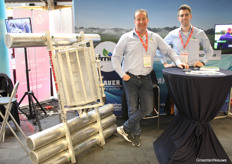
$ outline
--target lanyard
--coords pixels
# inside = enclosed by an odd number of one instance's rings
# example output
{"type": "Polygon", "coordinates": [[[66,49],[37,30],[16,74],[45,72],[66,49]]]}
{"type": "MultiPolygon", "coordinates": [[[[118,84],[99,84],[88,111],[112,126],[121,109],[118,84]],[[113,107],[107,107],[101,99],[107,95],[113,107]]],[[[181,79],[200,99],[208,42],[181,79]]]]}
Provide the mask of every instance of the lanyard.
{"type": "Polygon", "coordinates": [[[140,36],[138,32],[135,30],[137,34],[138,35],[140,40],[143,45],[143,46],[147,52],[148,44],[148,33],[146,31],[146,45],[143,40],[140,36]]]}
{"type": "Polygon", "coordinates": [[[194,27],[192,27],[192,30],[185,44],[186,45],[184,45],[182,37],[180,31],[179,32],[179,36],[184,49],[185,49],[190,40],[191,37],[193,33],[194,27]]]}

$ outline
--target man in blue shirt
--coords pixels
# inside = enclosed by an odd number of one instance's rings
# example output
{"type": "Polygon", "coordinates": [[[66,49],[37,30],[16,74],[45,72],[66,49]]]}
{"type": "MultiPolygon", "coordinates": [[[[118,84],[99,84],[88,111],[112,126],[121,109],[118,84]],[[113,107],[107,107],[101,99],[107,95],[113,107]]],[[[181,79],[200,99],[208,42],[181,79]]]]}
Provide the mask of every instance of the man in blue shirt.
{"type": "MultiPolygon", "coordinates": [[[[166,43],[173,46],[173,48],[177,54],[178,55],[180,55],[181,60],[189,65],[189,66],[200,67],[205,65],[213,55],[213,50],[211,46],[210,42],[204,31],[195,27],[191,25],[192,14],[191,13],[191,7],[185,4],[179,7],[178,14],[178,20],[181,24],[182,25],[178,28],[170,32],[164,39],[166,43]],[[205,53],[205,54],[202,60],[199,59],[199,55],[200,45],[202,46],[205,53]]],[[[164,67],[168,67],[173,65],[167,64],[167,61],[165,57],[162,53],[162,52],[158,51],[156,56],[159,56],[164,67]]]]}
{"type": "MultiPolygon", "coordinates": [[[[179,7],[178,14],[178,20],[181,24],[182,25],[178,28],[170,32],[169,33],[164,39],[167,44],[172,45],[175,51],[180,57],[182,62],[186,63],[190,66],[197,67],[201,67],[203,66],[209,61],[213,54],[213,50],[211,46],[210,42],[204,31],[195,27],[191,25],[192,14],[191,13],[191,7],[185,4],[179,7]],[[200,45],[201,45],[205,53],[202,60],[199,59],[199,55],[200,45]]],[[[170,67],[174,65],[172,64],[168,64],[166,59],[162,52],[158,51],[157,50],[157,55],[160,59],[164,67],[170,67]]],[[[178,111],[175,105],[174,107],[175,115],[177,115],[178,111]]]]}
{"type": "Polygon", "coordinates": [[[117,128],[118,133],[124,137],[127,141],[132,142],[132,146],[140,146],[140,136],[141,132],[140,125],[140,120],[146,115],[151,113],[153,109],[153,89],[151,77],[151,72],[153,68],[153,64],[157,48],[163,53],[168,55],[171,60],[173,60],[179,68],[188,68],[188,66],[180,61],[179,57],[169,45],[167,45],[159,35],[146,29],[149,21],[148,16],[146,10],[141,9],[136,11],[134,15],[134,19],[135,29],[129,32],[122,35],[117,44],[115,48],[113,53],[112,60],[113,67],[122,79],[125,92],[127,100],[128,109],[128,113],[129,119],[121,126],[117,128]]]}
{"type": "Polygon", "coordinates": [[[226,49],[230,47],[228,46],[231,46],[230,48],[232,48],[232,35],[231,36],[232,30],[231,28],[228,28],[226,34],[222,35],[219,39],[221,41],[225,41],[223,42],[218,43],[218,48],[221,49],[226,49]]]}

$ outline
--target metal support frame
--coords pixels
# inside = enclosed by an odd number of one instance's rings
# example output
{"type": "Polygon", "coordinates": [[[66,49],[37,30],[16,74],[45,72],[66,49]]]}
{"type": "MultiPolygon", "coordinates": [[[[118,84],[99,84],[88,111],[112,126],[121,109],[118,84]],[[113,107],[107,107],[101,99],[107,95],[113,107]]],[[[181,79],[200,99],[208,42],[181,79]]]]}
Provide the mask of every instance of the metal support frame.
{"type": "Polygon", "coordinates": [[[72,142],[69,128],[67,122],[67,112],[72,110],[76,110],[81,117],[85,117],[87,113],[87,109],[92,108],[95,110],[100,142],[99,146],[103,146],[105,143],[99,110],[98,108],[104,104],[102,98],[104,95],[104,90],[100,70],[99,60],[96,60],[94,53],[93,41],[84,41],[83,33],[79,36],[81,36],[77,43],[75,43],[71,46],[61,47],[56,47],[52,45],[51,37],[49,33],[47,33],[47,38],[52,68],[56,86],[60,109],[61,109],[61,120],[62,120],[66,138],[68,144],[68,148],[70,159],[72,163],[76,163],[75,153],[72,142]],[[78,82],[81,87],[77,87],[76,84],[78,82]],[[80,92],[82,96],[77,95],[80,92]],[[87,43],[89,43],[89,47],[87,47],[87,43]]]}
{"type": "Polygon", "coordinates": [[[24,48],[25,58],[25,65],[27,85],[27,92],[25,92],[23,96],[19,102],[18,106],[20,106],[21,102],[23,101],[26,96],[28,96],[29,115],[28,115],[19,108],[19,109],[22,113],[23,114],[29,119],[33,119],[35,118],[37,125],[38,123],[39,131],[42,131],[42,129],[38,116],[38,112],[36,108],[36,106],[37,104],[39,106],[41,111],[43,111],[45,115],[47,114],[45,110],[41,105],[35,96],[33,91],[30,90],[30,88],[29,73],[30,69],[28,69],[27,51],[26,47],[24,47],[24,48]],[[36,105],[34,102],[33,99],[36,101],[36,105]]]}
{"type": "Polygon", "coordinates": [[[15,132],[11,126],[8,122],[8,118],[11,118],[14,123],[16,127],[21,133],[22,134],[24,139],[26,140],[26,136],[21,128],[18,124],[16,120],[14,118],[11,113],[12,104],[15,100],[16,102],[15,96],[18,88],[19,82],[17,81],[11,94],[11,97],[4,97],[0,98],[3,99],[2,104],[2,105],[6,105],[5,116],[0,112],[0,116],[2,117],[3,121],[1,126],[0,135],[0,141],[3,141],[4,143],[5,134],[5,130],[6,124],[10,129],[11,131],[26,153],[28,155],[30,154],[15,132]]]}
{"type": "Polygon", "coordinates": [[[99,145],[103,146],[105,143],[102,127],[101,120],[98,108],[104,104],[102,98],[105,97],[100,68],[99,60],[96,60],[94,51],[93,42],[98,42],[101,37],[97,34],[86,34],[82,33],[78,34],[58,34],[52,35],[48,32],[42,34],[38,33],[22,34],[10,33],[12,34],[6,34],[5,38],[5,42],[6,46],[10,48],[25,47],[48,47],[52,70],[55,82],[56,89],[59,103],[61,119],[62,121],[66,139],[68,144],[68,148],[69,158],[72,163],[76,163],[75,155],[73,146],[72,141],[70,137],[70,132],[69,127],[67,123],[67,112],[71,110],[76,110],[81,117],[88,117],[87,110],[92,107],[95,110],[96,114],[97,125],[99,138],[98,143],[99,145]],[[87,67],[83,68],[82,69],[83,63],[87,64],[87,67]],[[80,85],[83,89],[79,89],[80,85]],[[78,94],[82,94],[78,98],[78,94]],[[77,88],[76,83],[79,83],[77,88]],[[88,96],[92,96],[89,98],[88,96]]]}

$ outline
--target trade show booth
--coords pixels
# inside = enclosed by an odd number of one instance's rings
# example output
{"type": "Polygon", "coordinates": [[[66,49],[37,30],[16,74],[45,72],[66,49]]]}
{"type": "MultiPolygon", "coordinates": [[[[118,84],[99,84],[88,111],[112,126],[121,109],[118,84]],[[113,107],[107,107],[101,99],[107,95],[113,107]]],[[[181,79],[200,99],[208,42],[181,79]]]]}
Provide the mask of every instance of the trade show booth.
{"type": "MultiPolygon", "coordinates": [[[[174,163],[195,163],[202,159],[209,159],[226,160],[225,164],[230,163],[232,154],[228,146],[231,139],[229,130],[222,138],[219,134],[224,129],[230,129],[232,113],[232,22],[228,22],[231,18],[230,8],[232,1],[228,0],[221,0],[225,3],[225,11],[215,11],[219,4],[218,0],[211,0],[191,2],[183,0],[177,2],[177,4],[170,0],[165,3],[161,0],[139,2],[141,1],[94,1],[68,0],[66,5],[59,5],[60,0],[46,0],[31,2],[26,1],[22,4],[18,1],[10,2],[10,0],[0,1],[0,142],[7,145],[0,147],[0,163],[6,163],[8,158],[3,149],[7,149],[13,139],[17,138],[17,150],[22,157],[21,148],[24,155],[22,162],[43,163],[78,163],[79,158],[88,157],[89,153],[96,163],[110,163],[174,163]],[[157,54],[152,65],[152,80],[154,99],[152,112],[141,119],[141,126],[144,131],[143,145],[135,150],[127,144],[118,140],[119,136],[116,132],[117,126],[121,126],[123,120],[128,118],[128,109],[122,79],[114,69],[111,60],[115,48],[121,36],[134,29],[134,12],[140,8],[147,9],[149,17],[149,23],[147,30],[155,33],[164,38],[173,30],[180,26],[176,14],[180,5],[188,2],[193,8],[193,25],[204,31],[208,38],[213,49],[213,54],[209,61],[205,64],[205,68],[212,69],[207,73],[193,68],[187,73],[176,67],[165,68],[157,54]],[[213,120],[227,121],[218,126],[210,125],[213,120]],[[178,108],[181,114],[174,116],[174,105],[178,108]],[[97,151],[104,153],[99,156],[97,151]]],[[[203,47],[200,47],[199,60],[203,60],[205,53],[203,47]]],[[[9,162],[22,161],[13,158],[9,162]]],[[[84,163],[94,163],[84,159],[84,163]]],[[[166,57],[168,64],[170,59],[166,57]]]]}

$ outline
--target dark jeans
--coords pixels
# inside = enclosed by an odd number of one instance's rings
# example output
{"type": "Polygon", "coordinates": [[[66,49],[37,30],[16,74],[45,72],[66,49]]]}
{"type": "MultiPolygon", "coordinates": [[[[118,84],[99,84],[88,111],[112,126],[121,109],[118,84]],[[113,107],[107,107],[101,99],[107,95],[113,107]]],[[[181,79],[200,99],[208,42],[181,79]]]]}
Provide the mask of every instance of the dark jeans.
{"type": "Polygon", "coordinates": [[[151,113],[153,109],[153,101],[154,99],[152,82],[150,74],[149,76],[138,78],[134,76],[130,76],[130,80],[126,81],[123,81],[123,85],[125,92],[127,101],[128,109],[128,114],[129,118],[124,124],[124,126],[125,130],[130,132],[134,135],[140,135],[141,131],[140,126],[140,120],[146,115],[151,113]]]}

